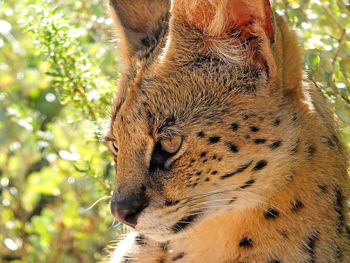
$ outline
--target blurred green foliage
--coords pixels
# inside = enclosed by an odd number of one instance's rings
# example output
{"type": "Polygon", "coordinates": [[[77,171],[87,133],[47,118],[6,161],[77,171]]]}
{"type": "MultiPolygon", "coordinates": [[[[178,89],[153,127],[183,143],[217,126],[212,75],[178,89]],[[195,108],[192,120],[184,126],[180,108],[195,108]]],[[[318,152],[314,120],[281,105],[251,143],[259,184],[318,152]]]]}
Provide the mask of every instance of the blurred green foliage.
{"type": "MultiPolygon", "coordinates": [[[[113,36],[112,21],[106,13],[106,1],[95,0],[81,1],[0,0],[0,212],[0,262],[97,262],[107,253],[103,250],[116,236],[116,232],[124,233],[125,229],[119,225],[115,226],[109,211],[109,198],[114,181],[114,169],[112,159],[100,138],[106,122],[119,68],[118,51],[112,42],[113,36]],[[100,202],[88,209],[94,202],[101,198],[100,202]]],[[[304,50],[304,65],[306,70],[323,90],[335,111],[345,144],[350,148],[350,18],[350,3],[343,0],[324,1],[320,0],[290,1],[276,0],[275,5],[279,13],[286,17],[297,33],[304,50]]]]}

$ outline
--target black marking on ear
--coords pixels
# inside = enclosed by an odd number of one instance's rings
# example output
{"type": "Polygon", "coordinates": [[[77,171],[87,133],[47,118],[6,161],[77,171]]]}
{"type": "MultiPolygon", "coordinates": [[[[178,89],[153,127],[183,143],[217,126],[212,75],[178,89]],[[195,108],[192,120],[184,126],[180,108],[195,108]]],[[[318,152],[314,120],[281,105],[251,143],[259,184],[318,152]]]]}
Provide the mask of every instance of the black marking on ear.
{"type": "Polygon", "coordinates": [[[304,243],[303,241],[302,247],[303,251],[304,251],[309,254],[309,259],[305,262],[311,263],[315,263],[316,261],[315,253],[315,249],[316,241],[319,240],[317,233],[313,234],[309,235],[311,236],[306,237],[304,243]]]}
{"type": "Polygon", "coordinates": [[[251,238],[247,237],[244,237],[240,240],[239,245],[240,247],[244,247],[248,248],[253,246],[253,240],[251,238]]]}
{"type": "Polygon", "coordinates": [[[295,201],[291,202],[291,210],[294,212],[296,212],[302,208],[304,208],[304,205],[300,200],[296,199],[295,201]]]}
{"type": "Polygon", "coordinates": [[[244,189],[251,186],[256,182],[254,181],[256,180],[252,179],[246,182],[241,186],[239,187],[240,189],[244,189]]]}
{"type": "Polygon", "coordinates": [[[260,129],[259,128],[255,126],[251,126],[250,128],[251,132],[258,132],[260,129]]]}
{"type": "Polygon", "coordinates": [[[184,257],[185,254],[186,253],[182,252],[178,254],[173,257],[172,256],[172,261],[175,261],[184,257]]]}
{"type": "Polygon", "coordinates": [[[213,137],[209,137],[209,142],[210,144],[214,144],[219,142],[221,138],[220,136],[211,136],[213,137]]]}
{"type": "Polygon", "coordinates": [[[204,132],[202,131],[198,132],[197,132],[196,136],[197,134],[197,137],[202,138],[206,137],[205,136],[204,132]]]}
{"type": "Polygon", "coordinates": [[[239,124],[237,123],[233,123],[230,125],[230,129],[233,131],[237,131],[239,127],[239,124]]]}
{"type": "Polygon", "coordinates": [[[273,143],[269,145],[269,148],[273,150],[281,146],[282,142],[279,140],[275,141],[273,143]]]}
{"type": "Polygon", "coordinates": [[[177,223],[173,225],[171,229],[172,229],[173,233],[177,233],[183,230],[188,227],[188,226],[192,224],[192,222],[200,215],[198,214],[194,214],[183,218],[177,222],[177,223]]]}
{"type": "Polygon", "coordinates": [[[248,162],[249,163],[244,164],[239,167],[234,171],[230,173],[228,173],[220,177],[220,179],[225,179],[231,177],[236,174],[242,172],[248,168],[253,162],[252,160],[248,162]]]}
{"type": "Polygon", "coordinates": [[[261,160],[257,162],[253,169],[255,171],[263,169],[267,164],[267,161],[263,160],[261,160]]]}
{"type": "Polygon", "coordinates": [[[264,214],[264,217],[267,219],[276,219],[279,215],[279,211],[276,210],[272,208],[268,209],[264,214]]]}
{"type": "Polygon", "coordinates": [[[254,143],[257,144],[264,144],[266,141],[266,139],[258,138],[260,139],[254,139],[254,143]]]}
{"type": "Polygon", "coordinates": [[[226,145],[232,153],[236,153],[240,150],[239,149],[236,145],[231,142],[227,142],[226,145]]]}

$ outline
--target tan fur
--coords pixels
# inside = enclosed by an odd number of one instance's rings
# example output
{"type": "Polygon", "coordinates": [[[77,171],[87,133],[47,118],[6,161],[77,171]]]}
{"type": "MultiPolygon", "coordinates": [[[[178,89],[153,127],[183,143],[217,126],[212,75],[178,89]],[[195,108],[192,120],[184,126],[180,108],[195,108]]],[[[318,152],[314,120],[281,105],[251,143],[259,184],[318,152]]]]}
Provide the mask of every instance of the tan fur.
{"type": "MultiPolygon", "coordinates": [[[[347,157],[343,146],[340,141],[333,115],[320,91],[302,72],[300,52],[294,34],[282,19],[269,11],[265,1],[221,0],[174,0],[169,27],[157,40],[156,45],[136,46],[126,37],[121,37],[128,58],[115,99],[108,138],[118,145],[119,151],[115,156],[117,175],[114,198],[135,195],[144,186],[149,203],[138,218],[135,231],[143,235],[142,242],[134,240],[137,234],[133,233],[117,248],[111,257],[110,263],[126,262],[157,263],[177,262],[202,263],[263,263],[350,262],[350,244],[346,226],[347,219],[346,202],[348,198],[347,157]],[[183,140],[180,150],[165,162],[165,167],[152,168],[152,160],[158,141],[176,134],[182,136],[183,140]],[[173,227],[186,218],[190,221],[183,230],[175,233],[173,227]],[[201,216],[189,218],[197,213],[201,216]]],[[[166,17],[169,1],[140,0],[134,5],[122,0],[110,0],[119,25],[133,24],[132,39],[137,39],[136,30],[144,37],[159,31],[158,19],[166,17]],[[118,16],[118,12],[129,13],[131,18],[118,16]]]]}

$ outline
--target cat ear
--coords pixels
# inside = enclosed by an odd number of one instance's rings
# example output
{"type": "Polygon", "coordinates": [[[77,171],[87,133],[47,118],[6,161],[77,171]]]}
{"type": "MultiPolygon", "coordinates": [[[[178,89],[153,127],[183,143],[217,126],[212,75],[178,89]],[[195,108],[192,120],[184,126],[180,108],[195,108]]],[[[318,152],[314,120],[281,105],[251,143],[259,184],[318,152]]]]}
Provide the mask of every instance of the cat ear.
{"type": "MultiPolygon", "coordinates": [[[[231,47],[236,46],[244,47],[246,55],[245,61],[258,67],[269,69],[274,65],[269,65],[269,61],[272,57],[270,46],[274,41],[275,36],[273,14],[269,0],[173,0],[172,13],[177,23],[183,22],[200,30],[206,40],[206,45],[214,45],[220,41],[225,43],[232,42],[231,47]]],[[[222,50],[222,52],[228,54],[230,50],[222,50]]],[[[230,45],[225,45],[226,49],[230,49],[230,45]]],[[[222,47],[224,45],[217,45],[222,47]]]]}
{"type": "Polygon", "coordinates": [[[128,61],[133,58],[140,59],[147,58],[149,55],[159,43],[162,38],[166,33],[168,29],[168,25],[170,4],[170,0],[110,0],[109,3],[111,12],[120,38],[122,53],[128,61]]]}

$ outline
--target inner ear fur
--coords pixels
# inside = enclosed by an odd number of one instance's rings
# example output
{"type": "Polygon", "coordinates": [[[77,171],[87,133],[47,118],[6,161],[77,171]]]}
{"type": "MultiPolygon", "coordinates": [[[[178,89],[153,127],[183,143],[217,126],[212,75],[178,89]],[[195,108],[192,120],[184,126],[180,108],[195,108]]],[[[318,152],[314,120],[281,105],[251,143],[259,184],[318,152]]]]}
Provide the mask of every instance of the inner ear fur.
{"type": "Polygon", "coordinates": [[[116,26],[119,38],[120,38],[122,53],[125,57],[125,60],[130,62],[130,59],[134,58],[138,59],[142,59],[148,56],[154,49],[167,31],[168,25],[170,4],[170,0],[109,0],[110,10],[116,26]]]}
{"type": "MultiPolygon", "coordinates": [[[[230,45],[226,45],[231,42],[232,51],[234,47],[241,48],[245,55],[244,61],[253,66],[266,70],[269,76],[274,75],[275,67],[270,46],[274,43],[275,39],[274,23],[274,19],[270,4],[268,0],[173,0],[172,11],[173,17],[180,23],[182,21],[200,30],[203,34],[206,41],[206,47],[210,50],[215,49],[215,45],[221,48],[225,42],[224,48],[229,49],[230,45]]],[[[229,50],[219,50],[219,52],[229,55],[229,50]]]]}

